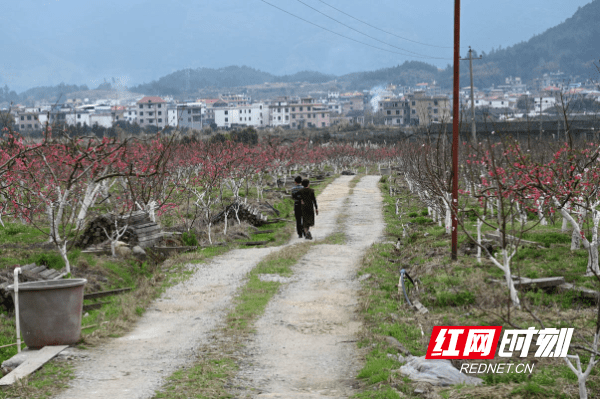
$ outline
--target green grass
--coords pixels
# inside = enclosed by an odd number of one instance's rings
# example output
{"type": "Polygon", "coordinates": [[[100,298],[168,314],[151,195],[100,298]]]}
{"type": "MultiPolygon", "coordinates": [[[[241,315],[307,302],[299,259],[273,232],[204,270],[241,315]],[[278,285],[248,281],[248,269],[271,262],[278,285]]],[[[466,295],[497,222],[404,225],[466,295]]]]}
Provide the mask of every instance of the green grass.
{"type": "Polygon", "coordinates": [[[263,313],[266,306],[269,301],[279,288],[280,282],[264,282],[259,279],[257,275],[252,275],[242,290],[238,298],[238,303],[233,310],[228,316],[228,324],[229,328],[239,330],[246,329],[251,322],[258,318],[263,313]]]}
{"type": "MultiPolygon", "coordinates": [[[[396,251],[391,244],[375,244],[366,253],[359,274],[371,273],[372,277],[363,282],[360,303],[366,331],[361,346],[373,348],[367,356],[367,362],[359,375],[365,384],[363,392],[355,397],[364,398],[398,397],[396,391],[401,390],[408,398],[414,395],[414,383],[394,373],[386,374],[390,367],[382,356],[387,352],[396,353],[396,349],[388,346],[382,337],[393,336],[415,356],[424,355],[429,341],[429,329],[435,325],[507,325],[499,316],[505,308],[506,293],[500,286],[486,282],[489,277],[502,279],[503,273],[488,260],[478,265],[474,257],[459,256],[458,263],[450,260],[450,236],[445,234],[445,229],[431,222],[423,206],[404,189],[393,197],[389,197],[390,178],[382,179],[380,186],[384,199],[385,234],[391,242],[402,236],[402,223],[412,222],[407,238],[401,238],[401,251],[396,251]],[[406,306],[403,296],[397,290],[399,268],[406,268],[413,278],[418,278],[420,290],[412,293],[430,310],[426,318],[406,306]],[[401,218],[395,213],[396,198],[401,198],[400,206],[401,218]]],[[[564,276],[567,281],[580,286],[598,289],[598,284],[591,278],[584,276],[588,255],[585,249],[570,251],[571,234],[560,232],[560,219],[555,225],[539,226],[523,235],[524,239],[540,243],[543,248],[531,247],[520,248],[513,261],[511,273],[533,278],[557,276],[564,276]]],[[[562,394],[562,387],[568,386],[576,393],[576,377],[559,359],[536,366],[532,374],[499,374],[478,376],[485,380],[485,386],[498,387],[498,397],[546,398],[573,397],[562,394]]],[[[586,316],[595,311],[592,304],[577,298],[576,294],[539,290],[528,290],[520,294],[538,316],[545,320],[546,327],[573,327],[588,334],[595,325],[595,318],[586,316]]],[[[445,398],[470,398],[487,397],[475,387],[459,386],[444,389],[438,393],[445,398]]],[[[511,322],[526,327],[538,324],[528,312],[512,310],[511,322]]],[[[589,395],[600,390],[600,371],[595,367],[587,384],[589,395]]],[[[467,236],[459,232],[459,246],[467,236]]],[[[471,223],[471,232],[475,231],[471,223]]]]}
{"type": "Polygon", "coordinates": [[[234,397],[227,393],[224,387],[226,379],[230,376],[231,370],[235,370],[237,367],[232,359],[225,358],[223,359],[213,359],[206,361],[201,360],[190,368],[178,370],[169,377],[166,384],[161,391],[156,393],[155,398],[160,399],[166,398],[173,399],[204,398],[208,399],[227,398],[234,397]]]}
{"type": "Polygon", "coordinates": [[[43,242],[49,237],[43,232],[48,232],[48,229],[39,230],[33,226],[19,223],[9,222],[5,222],[5,227],[0,226],[0,245],[5,244],[31,244],[43,242]]]}
{"type": "Polygon", "coordinates": [[[388,357],[388,352],[377,348],[371,351],[367,357],[365,366],[361,370],[357,376],[357,378],[366,380],[370,384],[376,384],[380,382],[387,381],[390,375],[391,370],[399,368],[400,364],[397,359],[388,357]]]}
{"type": "Polygon", "coordinates": [[[280,282],[262,281],[258,278],[260,274],[277,274],[283,276],[291,276],[293,272],[291,268],[299,259],[305,255],[314,243],[310,242],[305,242],[289,247],[284,247],[274,253],[270,254],[260,261],[254,269],[250,272],[248,281],[242,289],[235,302],[236,304],[234,308],[228,316],[228,327],[234,329],[245,329],[263,313],[266,305],[279,288],[280,282]]]}
{"type": "Polygon", "coordinates": [[[339,231],[331,234],[323,239],[318,241],[319,244],[341,245],[343,245],[347,242],[347,238],[345,234],[343,232],[339,231]]]}
{"type": "Polygon", "coordinates": [[[73,367],[70,362],[62,361],[53,361],[47,363],[39,370],[35,373],[18,381],[13,385],[5,387],[0,392],[0,399],[19,398],[37,398],[42,399],[54,397],[59,392],[68,386],[68,382],[74,378],[73,367]]]}

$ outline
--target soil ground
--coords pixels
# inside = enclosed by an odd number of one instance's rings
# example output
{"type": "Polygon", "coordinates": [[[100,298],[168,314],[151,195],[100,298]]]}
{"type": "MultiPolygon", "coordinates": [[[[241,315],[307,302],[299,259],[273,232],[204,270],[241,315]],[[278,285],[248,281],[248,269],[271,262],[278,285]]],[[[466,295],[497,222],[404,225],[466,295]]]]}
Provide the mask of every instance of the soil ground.
{"type": "MultiPolygon", "coordinates": [[[[355,273],[366,248],[379,239],[384,227],[381,211],[381,197],[377,184],[379,178],[375,176],[363,177],[350,194],[350,176],[344,176],[331,183],[318,198],[320,215],[316,219],[313,235],[318,241],[340,228],[348,238],[344,245],[316,245],[294,266],[294,275],[269,304],[264,315],[256,324],[256,336],[245,347],[240,371],[232,386],[237,387],[236,395],[259,398],[276,397],[286,398],[347,397],[354,393],[354,378],[361,364],[362,357],[356,348],[356,337],[361,325],[356,316],[358,284],[355,273]],[[338,223],[340,214],[345,217],[338,223]]],[[[75,365],[75,377],[70,387],[57,398],[150,398],[169,375],[182,366],[192,362],[197,348],[208,341],[210,336],[222,321],[236,291],[244,282],[244,277],[259,261],[278,247],[233,250],[205,264],[187,265],[194,272],[191,278],[167,290],[159,299],[152,303],[133,331],[96,348],[72,351],[79,359],[75,365]]],[[[294,237],[287,245],[300,242],[294,237]]]]}

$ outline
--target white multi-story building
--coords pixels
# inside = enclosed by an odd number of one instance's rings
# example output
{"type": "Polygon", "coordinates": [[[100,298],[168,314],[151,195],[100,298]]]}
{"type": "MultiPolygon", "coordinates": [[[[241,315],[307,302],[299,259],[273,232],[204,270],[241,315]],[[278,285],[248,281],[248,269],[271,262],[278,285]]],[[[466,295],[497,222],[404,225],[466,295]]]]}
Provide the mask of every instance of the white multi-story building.
{"type": "Polygon", "coordinates": [[[65,122],[69,125],[88,126],[92,126],[91,119],[91,113],[87,110],[83,110],[79,109],[72,113],[66,114],[66,118],[65,122]]]}
{"type": "Polygon", "coordinates": [[[96,125],[108,128],[112,127],[113,121],[113,115],[110,113],[95,113],[90,115],[90,125],[92,126],[96,125]]]}
{"type": "Polygon", "coordinates": [[[251,97],[245,94],[223,94],[220,96],[221,100],[222,100],[226,102],[231,106],[250,105],[251,101],[251,97]]]}
{"type": "Polygon", "coordinates": [[[238,120],[238,111],[229,107],[224,107],[222,108],[218,108],[214,110],[215,120],[215,124],[220,128],[230,128],[234,120],[238,120]]]}
{"type": "Polygon", "coordinates": [[[40,108],[35,108],[28,107],[20,109],[15,109],[13,113],[15,120],[16,129],[21,132],[29,130],[41,130],[44,126],[44,122],[39,120],[40,112],[40,108]]]}
{"type": "MultiPolygon", "coordinates": [[[[480,99],[474,98],[474,104],[475,108],[481,107],[494,108],[507,108],[511,107],[516,103],[513,101],[511,101],[507,98],[495,98],[491,99],[481,98],[480,99]]],[[[471,102],[469,98],[466,103],[467,107],[471,108],[471,102]]]]}
{"type": "Polygon", "coordinates": [[[343,109],[343,106],[337,101],[330,101],[327,103],[327,107],[330,112],[330,114],[341,114],[343,109]]]}
{"type": "Polygon", "coordinates": [[[266,126],[267,109],[264,103],[254,103],[254,104],[235,106],[237,107],[230,107],[216,108],[214,111],[216,125],[220,128],[230,128],[235,125],[242,126],[262,127],[266,126]]]}
{"type": "Polygon", "coordinates": [[[556,98],[554,97],[534,97],[534,109],[536,112],[540,112],[540,106],[541,108],[541,112],[543,112],[548,109],[556,106],[556,98]]]}
{"type": "Polygon", "coordinates": [[[289,103],[286,98],[284,99],[276,99],[273,103],[269,105],[268,110],[269,115],[268,117],[269,125],[274,127],[283,126],[290,126],[290,107],[289,103]]]}
{"type": "Polygon", "coordinates": [[[137,102],[138,110],[137,120],[139,125],[142,127],[153,126],[160,129],[165,127],[167,122],[167,104],[161,97],[151,97],[147,96],[137,102]]]}
{"type": "Polygon", "coordinates": [[[178,122],[177,108],[176,105],[169,105],[167,109],[167,125],[172,127],[176,127],[178,122]]]}
{"type": "Polygon", "coordinates": [[[127,107],[124,113],[124,120],[130,123],[137,123],[137,107],[135,106],[127,106],[127,107]]]}
{"type": "MultiPolygon", "coordinates": [[[[175,108],[174,125],[170,126],[175,126],[184,127],[192,129],[202,129],[204,122],[206,122],[206,105],[200,102],[190,102],[188,103],[177,104],[175,108]]],[[[173,117],[172,112],[168,114],[170,124],[173,117]]]]}

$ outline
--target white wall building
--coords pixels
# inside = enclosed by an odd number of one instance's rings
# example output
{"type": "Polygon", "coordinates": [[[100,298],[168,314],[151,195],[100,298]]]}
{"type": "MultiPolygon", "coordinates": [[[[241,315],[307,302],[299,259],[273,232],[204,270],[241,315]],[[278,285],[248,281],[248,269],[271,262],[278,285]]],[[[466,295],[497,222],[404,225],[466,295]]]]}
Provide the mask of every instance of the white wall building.
{"type": "MultiPolygon", "coordinates": [[[[512,102],[507,98],[486,99],[484,98],[479,99],[475,98],[474,100],[475,108],[481,107],[494,108],[508,108],[513,106],[515,102],[512,102]]],[[[469,108],[471,107],[471,102],[469,98],[466,103],[469,108]]]]}
{"type": "Polygon", "coordinates": [[[96,124],[103,127],[108,128],[112,127],[113,121],[113,117],[111,113],[96,113],[90,115],[90,126],[94,126],[96,124]]]}
{"type": "Polygon", "coordinates": [[[265,127],[268,116],[267,108],[264,103],[254,103],[254,104],[235,106],[237,107],[231,107],[215,108],[215,124],[220,128],[229,128],[235,125],[258,127],[265,127]]]}
{"type": "Polygon", "coordinates": [[[338,114],[342,113],[343,107],[338,101],[329,101],[327,105],[327,107],[329,110],[331,114],[338,114]]]}
{"type": "Polygon", "coordinates": [[[192,129],[202,129],[203,125],[206,121],[206,105],[201,102],[189,102],[176,105],[176,112],[174,126],[184,127],[192,129]]]}
{"type": "Polygon", "coordinates": [[[172,127],[176,127],[178,121],[177,110],[176,106],[171,105],[167,110],[167,125],[172,127]]]}
{"type": "Polygon", "coordinates": [[[548,109],[556,106],[556,98],[554,97],[534,97],[534,110],[539,113],[540,111],[540,103],[541,105],[541,112],[543,112],[548,109]]]}
{"type": "Polygon", "coordinates": [[[234,120],[236,121],[239,120],[239,113],[237,110],[230,107],[224,107],[222,108],[216,108],[214,112],[215,116],[215,124],[220,128],[230,128],[232,123],[235,123],[234,120]]]}
{"type": "Polygon", "coordinates": [[[270,104],[268,108],[269,112],[268,119],[268,124],[273,127],[284,126],[290,126],[290,104],[286,101],[277,101],[276,103],[270,104]]]}
{"type": "Polygon", "coordinates": [[[75,112],[66,114],[66,118],[65,122],[69,125],[88,126],[92,126],[91,119],[91,113],[88,111],[79,109],[75,112]]]}
{"type": "Polygon", "coordinates": [[[124,112],[124,119],[128,122],[134,124],[132,123],[137,123],[137,107],[134,105],[132,105],[127,107],[127,108],[124,112]]]}

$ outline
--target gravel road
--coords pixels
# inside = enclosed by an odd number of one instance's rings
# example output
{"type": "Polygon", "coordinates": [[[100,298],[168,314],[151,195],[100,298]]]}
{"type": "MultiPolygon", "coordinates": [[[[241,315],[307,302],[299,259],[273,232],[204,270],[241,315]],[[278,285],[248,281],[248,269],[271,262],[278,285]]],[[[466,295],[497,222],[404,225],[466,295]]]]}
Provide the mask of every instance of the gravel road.
{"type": "MultiPolygon", "coordinates": [[[[346,245],[315,245],[295,266],[293,280],[282,288],[270,302],[263,317],[256,324],[257,332],[254,339],[243,352],[244,363],[233,386],[239,386],[236,396],[258,398],[346,398],[354,394],[355,378],[362,364],[355,344],[361,324],[356,314],[359,285],[356,274],[360,261],[368,246],[379,240],[384,228],[381,209],[382,199],[377,187],[378,177],[369,176],[362,179],[354,189],[342,213],[346,217],[342,228],[348,238],[346,245]]],[[[318,237],[323,236],[325,231],[332,231],[334,220],[317,219],[314,234],[318,237]]]]}
{"type": "MultiPolygon", "coordinates": [[[[258,321],[256,338],[249,344],[247,352],[254,365],[244,364],[239,376],[239,384],[260,389],[257,397],[346,397],[352,392],[351,381],[360,366],[355,343],[345,341],[353,341],[361,324],[355,319],[356,293],[359,287],[356,278],[358,263],[367,246],[377,240],[383,229],[381,214],[381,197],[377,188],[378,177],[369,176],[362,179],[349,197],[349,175],[337,179],[324,190],[318,198],[320,214],[317,218],[313,236],[323,238],[335,230],[337,216],[340,211],[347,215],[344,230],[349,238],[347,245],[317,245],[295,267],[293,282],[286,284],[270,303],[264,316],[258,321]]],[[[68,389],[56,398],[149,398],[164,383],[164,379],[180,367],[193,361],[197,347],[207,342],[211,333],[223,319],[236,291],[244,282],[245,275],[265,256],[278,247],[234,250],[213,259],[210,263],[187,265],[195,272],[190,279],[170,288],[157,300],[152,303],[133,331],[96,348],[71,351],[80,358],[75,365],[75,378],[68,389]]],[[[300,242],[294,237],[287,245],[300,242]]]]}

